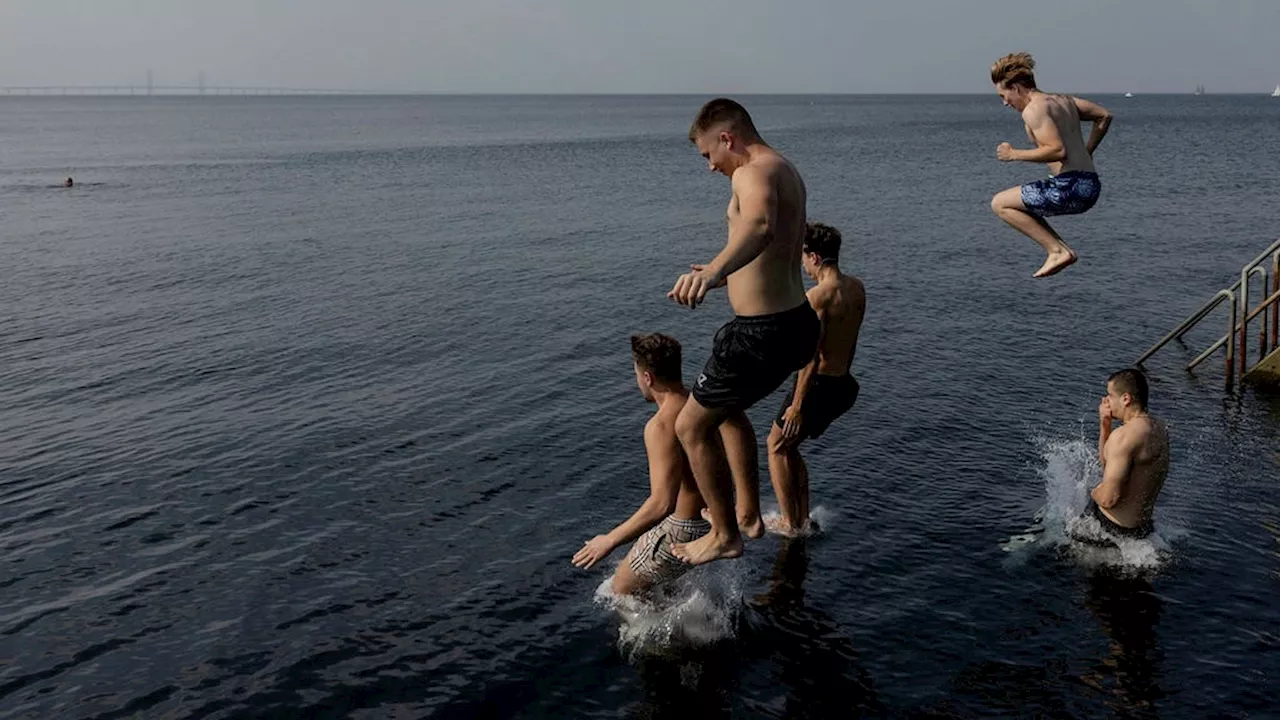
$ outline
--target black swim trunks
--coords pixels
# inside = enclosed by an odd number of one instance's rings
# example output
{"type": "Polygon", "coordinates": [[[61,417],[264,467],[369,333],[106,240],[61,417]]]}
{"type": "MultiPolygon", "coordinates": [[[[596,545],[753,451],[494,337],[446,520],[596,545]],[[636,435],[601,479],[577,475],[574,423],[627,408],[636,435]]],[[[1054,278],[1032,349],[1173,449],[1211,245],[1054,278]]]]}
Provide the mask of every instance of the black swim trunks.
{"type": "Polygon", "coordinates": [[[1029,213],[1041,217],[1077,214],[1085,212],[1093,207],[1100,195],[1101,183],[1096,173],[1080,171],[1068,171],[1045,179],[1025,184],[1020,189],[1021,200],[1029,213]]]}
{"type": "Polygon", "coordinates": [[[778,388],[790,374],[797,371],[814,358],[820,329],[820,321],[810,304],[806,301],[792,310],[768,315],[737,317],[719,329],[715,337],[711,356],[692,389],[692,395],[702,406],[715,409],[745,410],[778,388]]]}
{"type": "MultiPolygon", "coordinates": [[[[810,387],[804,398],[801,410],[800,438],[818,438],[833,421],[852,408],[857,398],[860,387],[856,379],[849,374],[838,376],[818,374],[814,376],[810,387]]],[[[784,414],[791,404],[795,394],[795,384],[785,398],[774,423],[781,427],[785,426],[784,414]]]]}
{"type": "Polygon", "coordinates": [[[1114,545],[1116,539],[1140,540],[1149,537],[1154,531],[1153,523],[1148,521],[1136,527],[1126,527],[1116,523],[1108,517],[1094,501],[1090,500],[1088,506],[1082,515],[1091,517],[1097,521],[1107,539],[1081,535],[1077,533],[1072,533],[1073,539],[1088,544],[1105,547],[1114,545]]]}

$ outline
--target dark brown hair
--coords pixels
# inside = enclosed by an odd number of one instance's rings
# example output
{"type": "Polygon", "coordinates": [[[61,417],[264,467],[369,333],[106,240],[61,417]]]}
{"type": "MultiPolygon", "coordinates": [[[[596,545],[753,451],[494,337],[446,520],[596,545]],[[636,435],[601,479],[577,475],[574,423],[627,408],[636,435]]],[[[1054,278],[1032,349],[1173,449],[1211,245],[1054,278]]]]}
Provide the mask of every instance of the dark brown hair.
{"type": "Polygon", "coordinates": [[[1129,394],[1140,408],[1145,411],[1148,406],[1149,389],[1147,380],[1143,371],[1133,368],[1126,368],[1112,374],[1108,379],[1108,383],[1114,383],[1114,390],[1121,394],[1129,394]]]}
{"type": "Polygon", "coordinates": [[[689,131],[689,140],[696,143],[698,137],[709,130],[719,125],[727,125],[731,130],[754,137],[759,135],[750,116],[744,107],[735,101],[727,98],[716,98],[703,105],[696,116],[689,131]]]}
{"type": "Polygon", "coordinates": [[[680,343],[672,337],[658,333],[642,335],[633,335],[631,340],[633,359],[636,365],[642,370],[651,373],[656,381],[672,384],[682,383],[682,360],[680,343]]]}
{"type": "Polygon", "coordinates": [[[823,262],[837,262],[842,242],[842,237],[839,231],[833,227],[824,224],[811,222],[806,225],[806,234],[803,241],[803,251],[807,253],[816,253],[823,262]]]}

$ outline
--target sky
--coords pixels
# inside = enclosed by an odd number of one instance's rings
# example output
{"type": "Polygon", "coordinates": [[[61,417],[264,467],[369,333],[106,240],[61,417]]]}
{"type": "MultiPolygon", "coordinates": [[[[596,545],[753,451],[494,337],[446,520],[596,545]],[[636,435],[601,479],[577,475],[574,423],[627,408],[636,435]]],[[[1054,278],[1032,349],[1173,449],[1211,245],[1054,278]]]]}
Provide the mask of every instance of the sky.
{"type": "Polygon", "coordinates": [[[1024,49],[1035,54],[1042,88],[1070,92],[1188,92],[1201,83],[1211,92],[1268,92],[1280,82],[1280,0],[751,0],[323,0],[0,0],[0,86],[59,85],[145,85],[149,68],[157,85],[195,85],[202,72],[209,85],[464,93],[989,93],[988,69],[996,56],[1024,49]]]}

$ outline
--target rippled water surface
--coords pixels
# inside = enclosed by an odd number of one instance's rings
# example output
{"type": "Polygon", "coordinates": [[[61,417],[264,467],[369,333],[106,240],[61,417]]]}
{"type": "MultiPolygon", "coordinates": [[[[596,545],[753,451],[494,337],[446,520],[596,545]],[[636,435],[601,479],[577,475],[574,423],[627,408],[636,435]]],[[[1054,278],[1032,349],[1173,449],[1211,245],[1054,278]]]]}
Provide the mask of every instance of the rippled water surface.
{"type": "MultiPolygon", "coordinates": [[[[1217,360],[1188,376],[1180,364],[1216,337],[1225,316],[1152,361],[1153,408],[1171,427],[1174,464],[1157,518],[1160,546],[1118,558],[1079,553],[1060,539],[1095,473],[1096,406],[1103,382],[1220,287],[1278,235],[1280,104],[1265,97],[1102,97],[1118,118],[1098,157],[1105,190],[1095,211],[1057,224],[1083,260],[1058,278],[1032,282],[1040,252],[989,213],[990,194],[1043,172],[995,162],[995,145],[1023,138],[1019,120],[993,97],[746,98],[767,138],[796,162],[810,187],[810,215],[845,231],[844,265],[866,280],[870,309],[855,369],[863,388],[856,409],[807,450],[824,533],[803,541],[757,540],[743,559],[690,573],[676,609],[622,620],[595,596],[606,573],[570,567],[573,551],[635,510],[648,488],[640,429],[649,410],[634,388],[627,338],[632,331],[667,331],[685,342],[685,372],[694,373],[729,310],[723,296],[690,313],[663,297],[677,274],[720,248],[729,183],[707,171],[684,135],[701,98],[0,98],[0,718],[221,717],[850,717],[1265,717],[1276,712],[1280,683],[1280,402],[1274,394],[1224,392],[1217,360]]],[[[762,438],[779,396],[751,412],[762,438]]]]}

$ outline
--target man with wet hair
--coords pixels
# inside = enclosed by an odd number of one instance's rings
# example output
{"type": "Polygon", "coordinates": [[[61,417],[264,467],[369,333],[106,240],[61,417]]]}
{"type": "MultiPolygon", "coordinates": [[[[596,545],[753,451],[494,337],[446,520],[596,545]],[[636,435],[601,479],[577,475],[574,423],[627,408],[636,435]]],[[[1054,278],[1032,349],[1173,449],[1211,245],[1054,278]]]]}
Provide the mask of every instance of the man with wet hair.
{"type": "Polygon", "coordinates": [[[1150,414],[1148,407],[1148,383],[1142,371],[1131,368],[1112,373],[1107,382],[1107,393],[1099,403],[1099,459],[1103,469],[1102,481],[1090,492],[1091,499],[1085,514],[1094,518],[1109,538],[1143,539],[1152,534],[1154,506],[1170,469],[1169,442],[1164,424],[1150,414]],[[1113,423],[1117,419],[1124,424],[1113,432],[1113,423]]]}
{"type": "Polygon", "coordinates": [[[673,338],[657,333],[632,337],[632,356],[637,385],[643,397],[657,406],[656,412],[645,425],[644,438],[649,467],[649,497],[631,517],[608,533],[588,540],[572,559],[573,565],[586,569],[601,561],[616,548],[638,538],[612,578],[612,591],[619,595],[633,595],[673,581],[690,568],[672,554],[672,544],[694,541],[707,533],[710,525],[699,515],[704,505],[676,434],[676,421],[690,394],[683,382],[681,345],[673,338]]]}
{"type": "Polygon", "coordinates": [[[1007,141],[996,148],[999,161],[1021,161],[1048,164],[1051,177],[1005,190],[994,196],[991,205],[994,212],[1003,220],[1038,243],[1047,252],[1048,258],[1033,277],[1039,278],[1055,274],[1077,261],[1077,255],[1044,219],[1049,216],[1079,214],[1091,209],[1099,197],[1101,185],[1091,157],[1108,131],[1113,116],[1104,108],[1083,98],[1046,93],[1038,89],[1034,74],[1035,62],[1029,53],[1016,53],[1000,58],[991,69],[991,80],[1004,104],[1021,113],[1028,137],[1037,147],[1031,150],[1014,149],[1007,141]],[[1092,132],[1086,144],[1081,132],[1081,121],[1092,121],[1092,132]]]}

